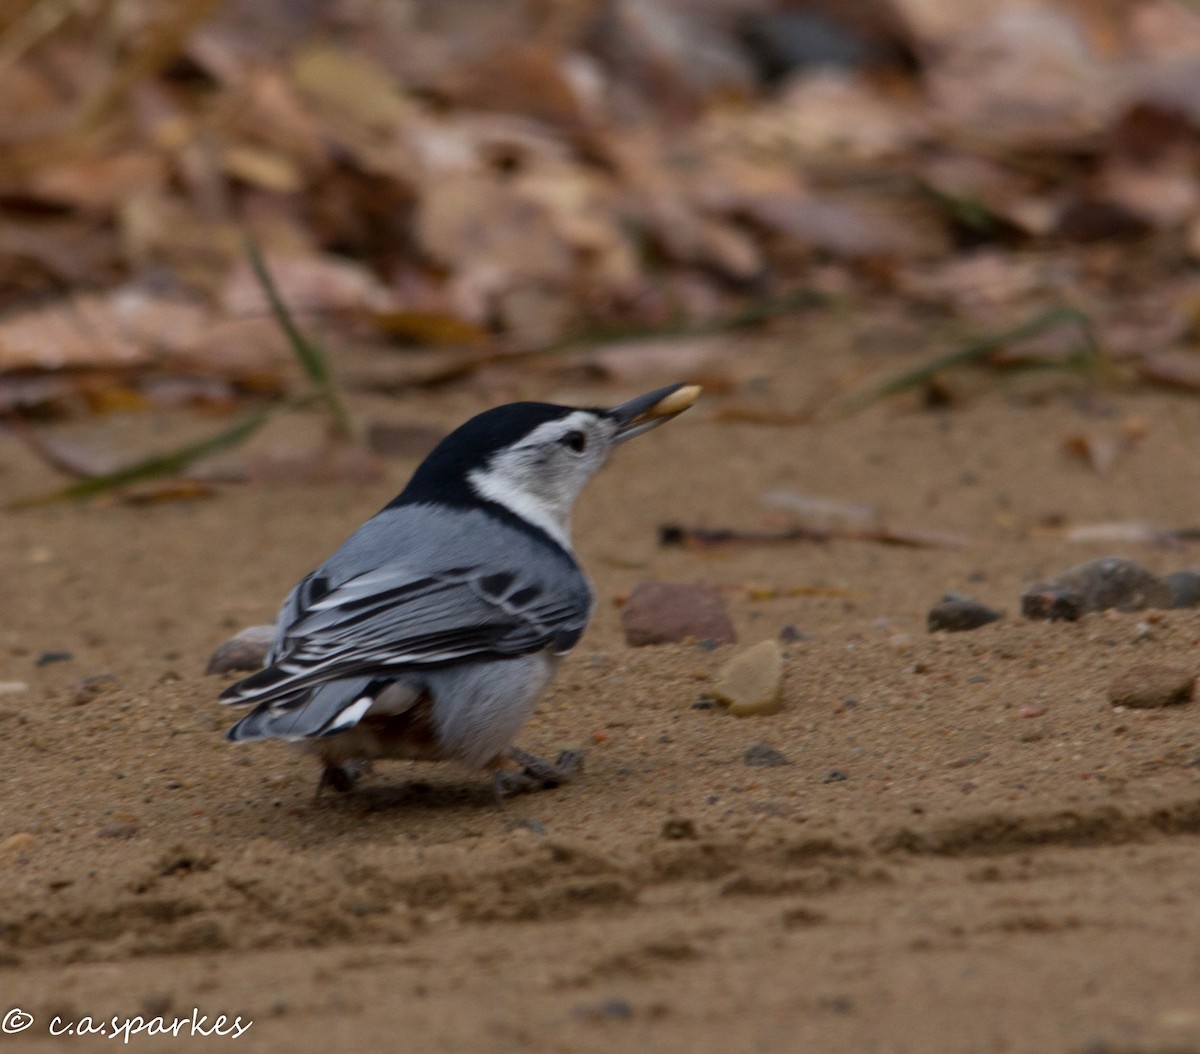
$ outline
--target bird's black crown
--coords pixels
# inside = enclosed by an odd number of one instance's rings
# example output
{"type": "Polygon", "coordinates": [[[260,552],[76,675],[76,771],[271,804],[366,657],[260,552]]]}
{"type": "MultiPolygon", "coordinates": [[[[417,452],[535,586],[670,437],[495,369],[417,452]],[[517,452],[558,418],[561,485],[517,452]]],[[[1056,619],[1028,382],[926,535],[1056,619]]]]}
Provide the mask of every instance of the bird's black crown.
{"type": "Polygon", "coordinates": [[[478,499],[470,489],[467,479],[471,472],[485,467],[495,453],[513,444],[541,425],[567,416],[579,408],[539,402],[516,402],[491,409],[475,416],[446,436],[422,462],[403,491],[388,507],[426,502],[445,504],[477,503],[478,499]]]}

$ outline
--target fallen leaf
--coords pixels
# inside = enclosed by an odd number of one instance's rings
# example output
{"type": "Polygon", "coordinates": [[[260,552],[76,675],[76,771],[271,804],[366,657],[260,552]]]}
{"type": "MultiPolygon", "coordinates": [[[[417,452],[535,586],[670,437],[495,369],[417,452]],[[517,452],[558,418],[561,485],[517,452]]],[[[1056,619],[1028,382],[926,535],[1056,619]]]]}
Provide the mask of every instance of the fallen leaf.
{"type": "Polygon", "coordinates": [[[371,319],[378,328],[400,343],[416,345],[457,345],[478,344],[486,342],[490,335],[485,328],[450,314],[434,311],[408,310],[393,310],[376,313],[371,319]]]}
{"type": "Polygon", "coordinates": [[[1062,443],[1067,451],[1086,460],[1096,472],[1102,475],[1109,472],[1121,454],[1128,449],[1129,441],[1123,437],[1090,433],[1078,433],[1066,437],[1062,443]]]}
{"type": "Polygon", "coordinates": [[[211,484],[205,481],[184,479],[133,487],[120,493],[120,499],[124,504],[139,505],[158,504],[177,501],[191,501],[214,497],[218,490],[211,484]]]}
{"type": "MultiPolygon", "coordinates": [[[[292,313],[344,311],[363,312],[376,315],[390,311],[394,306],[392,293],[368,268],[358,262],[327,255],[309,255],[293,256],[271,255],[265,261],[282,299],[292,313]]],[[[250,262],[243,260],[237,264],[227,278],[222,295],[222,304],[227,314],[244,317],[268,314],[272,308],[250,262]]]]}
{"type": "Polygon", "coordinates": [[[762,494],[761,503],[770,507],[785,509],[803,516],[808,520],[816,519],[861,524],[873,523],[879,519],[879,510],[875,506],[802,493],[785,489],[775,489],[762,494]]]}
{"type": "Polygon", "coordinates": [[[1200,354],[1181,350],[1168,350],[1143,358],[1135,363],[1135,369],[1143,380],[1160,385],[1200,393],[1200,354]]]}
{"type": "Polygon", "coordinates": [[[607,380],[631,384],[661,375],[694,377],[708,369],[732,352],[729,338],[727,337],[669,338],[622,341],[590,350],[583,355],[583,363],[607,380]]]}

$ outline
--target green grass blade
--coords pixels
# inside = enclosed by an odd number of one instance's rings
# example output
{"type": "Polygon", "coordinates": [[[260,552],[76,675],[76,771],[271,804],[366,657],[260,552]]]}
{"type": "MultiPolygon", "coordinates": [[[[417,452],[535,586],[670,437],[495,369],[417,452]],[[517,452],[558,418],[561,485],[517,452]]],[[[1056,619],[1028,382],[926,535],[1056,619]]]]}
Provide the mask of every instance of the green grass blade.
{"type": "Polygon", "coordinates": [[[343,438],[352,438],[354,434],[352,422],[333,382],[326,355],[318,343],[308,338],[300,331],[271,276],[257,244],[246,236],[245,246],[252,268],[267,297],[273,314],[285,333],[297,358],[305,372],[316,386],[329,410],[336,428],[343,438]]]}
{"type": "Polygon", "coordinates": [[[978,363],[1006,345],[1035,336],[1064,323],[1074,323],[1080,328],[1085,356],[1091,364],[1098,362],[1101,352],[1090,317],[1077,309],[1065,306],[1058,306],[1047,310],[1024,323],[1008,330],[979,337],[960,349],[938,357],[913,369],[906,371],[844,404],[843,413],[848,415],[860,411],[878,400],[924,385],[944,370],[978,363]]]}
{"type": "Polygon", "coordinates": [[[165,454],[153,456],[105,474],[86,479],[49,493],[21,499],[7,504],[6,509],[16,510],[96,496],[131,483],[177,475],[195,462],[240,444],[265,424],[275,411],[266,409],[247,417],[228,430],[165,454]]]}

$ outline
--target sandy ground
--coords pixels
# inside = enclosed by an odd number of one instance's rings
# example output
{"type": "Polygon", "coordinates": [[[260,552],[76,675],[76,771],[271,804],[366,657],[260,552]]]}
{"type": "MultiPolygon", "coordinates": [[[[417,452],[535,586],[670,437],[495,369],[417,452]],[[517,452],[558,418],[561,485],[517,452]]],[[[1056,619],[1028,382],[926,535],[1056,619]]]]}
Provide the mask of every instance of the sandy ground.
{"type": "MultiPolygon", "coordinates": [[[[915,362],[932,347],[910,330],[904,354],[815,319],[730,345],[734,389],[623,450],[587,493],[577,515],[576,543],[601,598],[596,619],[521,740],[537,754],[583,746],[587,771],[571,786],[495,807],[486,780],[445,766],[383,765],[352,794],[314,799],[315,767],[282,745],[228,746],[220,735],[231,716],[214,701],[225,679],[201,675],[212,648],[239,627],[270,620],[284,592],[400,487],[414,463],[392,461],[381,485],[229,489],[213,500],[139,507],[105,503],[0,514],[0,682],[28,685],[0,696],[3,803],[0,832],[0,1013],[19,1006],[35,1018],[27,1032],[0,1036],[4,1051],[119,1049],[122,1040],[48,1036],[81,1018],[186,1017],[182,1038],[131,1037],[140,1050],[327,1050],[1050,1052],[1144,1054],[1200,1050],[1200,705],[1118,713],[1105,700],[1111,677],[1138,661],[1196,664],[1200,612],[1090,616],[1076,624],[1033,624],[1016,616],[1019,592],[1036,577],[1115,551],[1163,572],[1200,563],[1197,547],[1067,543],[1040,525],[1138,519],[1169,527],[1200,523],[1200,408],[1177,393],[1087,391],[1081,381],[1044,373],[939,412],[902,399],[849,419],[802,427],[723,421],[731,406],[774,412],[807,405],[839,384],[915,362]],[[857,541],[699,552],[657,547],[659,522],[761,528],[779,522],[758,497],[775,487],[878,506],[894,526],[962,532],[975,542],[965,549],[902,548],[857,541]],[[613,601],[644,578],[724,586],[740,644],[629,649],[613,601]],[[788,626],[802,636],[787,646],[786,709],[746,720],[694,705],[729,655],[788,626]],[[924,614],[945,590],[966,592],[1007,611],[1007,619],[969,634],[929,635],[924,614]],[[1115,430],[1130,415],[1146,422],[1146,436],[1103,477],[1062,448],[1066,436],[1115,430]],[[188,1038],[193,1010],[254,1022],[240,1039],[188,1038]],[[786,767],[746,767],[742,754],[762,742],[787,756],[786,767]],[[81,702],[80,681],[113,678],[81,702]],[[71,659],[38,666],[54,650],[71,659]]],[[[487,402],[465,390],[369,404],[375,416],[451,426],[487,402]]],[[[527,379],[516,395],[608,402],[675,378],[656,376],[616,387],[527,379]]],[[[47,487],[50,473],[13,440],[0,435],[0,488],[13,495],[47,487]]]]}

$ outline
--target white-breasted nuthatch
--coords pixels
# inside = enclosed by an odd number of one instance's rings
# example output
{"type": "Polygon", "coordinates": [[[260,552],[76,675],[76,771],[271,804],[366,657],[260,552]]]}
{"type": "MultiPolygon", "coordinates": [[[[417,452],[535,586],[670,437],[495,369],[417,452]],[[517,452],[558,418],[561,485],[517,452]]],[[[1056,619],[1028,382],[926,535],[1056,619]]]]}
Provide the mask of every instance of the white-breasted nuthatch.
{"type": "Polygon", "coordinates": [[[470,767],[498,769],[507,758],[523,764],[523,772],[496,772],[498,795],[561,783],[580,756],[570,751],[551,765],[514,748],[513,743],[564,655],[579,641],[593,609],[593,591],[570,545],[570,515],[582,489],[616,446],[675,417],[694,403],[700,388],[675,384],[605,410],[531,402],[503,405],[472,418],[440,442],[415,472],[405,489],[290,592],[278,616],[275,635],[264,668],[228,687],[220,698],[229,704],[255,707],[226,734],[234,742],[273,738],[305,743],[324,765],[320,786],[349,789],[361,764],[376,758],[456,760],[470,767]]]}

